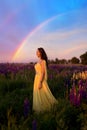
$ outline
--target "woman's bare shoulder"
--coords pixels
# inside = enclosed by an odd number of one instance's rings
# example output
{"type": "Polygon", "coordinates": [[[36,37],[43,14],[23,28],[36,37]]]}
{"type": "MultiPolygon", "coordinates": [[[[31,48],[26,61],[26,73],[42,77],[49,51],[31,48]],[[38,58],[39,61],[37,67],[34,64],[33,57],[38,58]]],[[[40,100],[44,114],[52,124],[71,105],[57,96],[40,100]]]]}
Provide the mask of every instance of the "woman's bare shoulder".
{"type": "Polygon", "coordinates": [[[40,64],[42,65],[40,66],[45,66],[46,65],[46,61],[45,60],[41,60],[40,64]]]}
{"type": "Polygon", "coordinates": [[[42,65],[43,64],[47,62],[44,60],[41,61],[42,65]]]}

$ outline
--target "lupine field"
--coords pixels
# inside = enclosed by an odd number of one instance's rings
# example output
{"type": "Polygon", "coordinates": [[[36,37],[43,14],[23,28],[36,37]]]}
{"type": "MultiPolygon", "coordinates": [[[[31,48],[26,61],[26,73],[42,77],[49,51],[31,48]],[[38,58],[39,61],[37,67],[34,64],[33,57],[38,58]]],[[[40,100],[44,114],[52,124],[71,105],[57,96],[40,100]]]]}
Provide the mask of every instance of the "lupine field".
{"type": "Polygon", "coordinates": [[[48,73],[48,83],[49,87],[54,95],[58,101],[58,105],[53,108],[52,108],[51,112],[46,112],[38,114],[34,113],[32,110],[33,90],[34,74],[35,76],[34,64],[26,64],[6,63],[1,63],[0,66],[0,129],[3,130],[87,130],[87,66],[81,65],[67,65],[53,64],[49,64],[48,73]]]}

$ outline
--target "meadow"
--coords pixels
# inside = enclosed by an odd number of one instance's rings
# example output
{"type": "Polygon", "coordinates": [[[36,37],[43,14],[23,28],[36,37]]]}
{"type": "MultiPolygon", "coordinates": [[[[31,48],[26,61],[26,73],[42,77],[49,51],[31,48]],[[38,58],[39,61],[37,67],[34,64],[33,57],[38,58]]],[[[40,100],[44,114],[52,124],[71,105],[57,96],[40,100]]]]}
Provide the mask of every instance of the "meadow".
{"type": "Polygon", "coordinates": [[[34,64],[26,63],[27,64],[19,63],[21,64],[15,63],[0,63],[0,129],[3,130],[49,130],[47,129],[54,130],[87,130],[87,66],[85,65],[72,65],[49,64],[48,73],[48,83],[49,87],[54,95],[58,101],[58,103],[50,112],[46,112],[38,114],[34,113],[32,109],[33,91],[33,85],[35,72],[34,68],[34,64]]]}

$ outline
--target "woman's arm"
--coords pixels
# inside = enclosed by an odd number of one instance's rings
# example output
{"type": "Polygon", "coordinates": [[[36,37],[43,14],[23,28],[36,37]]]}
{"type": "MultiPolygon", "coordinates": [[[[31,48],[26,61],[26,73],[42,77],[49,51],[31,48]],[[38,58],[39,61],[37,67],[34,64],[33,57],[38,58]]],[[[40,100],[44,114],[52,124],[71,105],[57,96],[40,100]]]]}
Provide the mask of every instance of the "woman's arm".
{"type": "Polygon", "coordinates": [[[40,82],[42,82],[44,78],[45,74],[45,60],[42,60],[41,63],[41,73],[40,82]]]}
{"type": "Polygon", "coordinates": [[[43,59],[40,64],[41,66],[41,71],[40,82],[39,89],[42,88],[42,84],[45,74],[45,61],[43,59]]]}

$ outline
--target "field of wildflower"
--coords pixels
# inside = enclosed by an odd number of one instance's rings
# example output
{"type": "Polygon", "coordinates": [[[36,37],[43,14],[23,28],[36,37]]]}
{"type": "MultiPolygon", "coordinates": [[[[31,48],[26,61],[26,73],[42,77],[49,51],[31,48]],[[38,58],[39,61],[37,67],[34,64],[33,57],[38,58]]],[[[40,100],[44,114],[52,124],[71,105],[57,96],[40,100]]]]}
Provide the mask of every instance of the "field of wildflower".
{"type": "Polygon", "coordinates": [[[53,64],[49,64],[48,73],[48,83],[49,87],[54,95],[58,101],[58,103],[50,112],[46,112],[38,114],[34,113],[32,109],[33,91],[33,85],[35,72],[33,63],[31,64],[6,63],[0,63],[0,129],[3,130],[87,130],[87,66],[81,65],[67,65],[53,64]]]}

